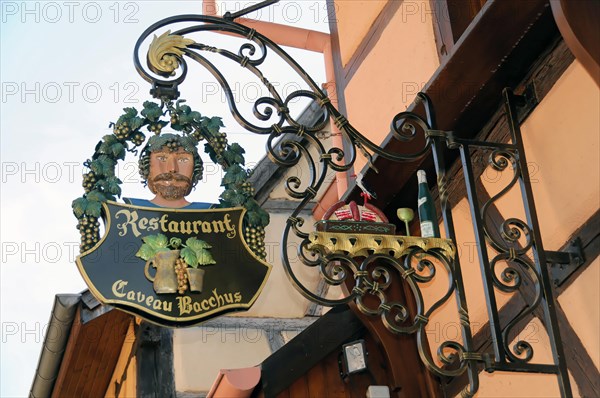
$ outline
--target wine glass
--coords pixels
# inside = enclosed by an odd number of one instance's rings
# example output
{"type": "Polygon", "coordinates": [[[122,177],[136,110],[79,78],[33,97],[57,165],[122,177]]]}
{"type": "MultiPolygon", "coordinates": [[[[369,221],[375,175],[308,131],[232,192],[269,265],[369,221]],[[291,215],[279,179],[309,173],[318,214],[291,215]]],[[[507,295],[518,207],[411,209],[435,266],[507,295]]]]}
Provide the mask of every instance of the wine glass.
{"type": "Polygon", "coordinates": [[[404,222],[406,229],[406,236],[410,236],[409,226],[409,222],[411,222],[414,218],[414,211],[410,208],[401,208],[397,209],[397,215],[400,220],[404,222]]]}

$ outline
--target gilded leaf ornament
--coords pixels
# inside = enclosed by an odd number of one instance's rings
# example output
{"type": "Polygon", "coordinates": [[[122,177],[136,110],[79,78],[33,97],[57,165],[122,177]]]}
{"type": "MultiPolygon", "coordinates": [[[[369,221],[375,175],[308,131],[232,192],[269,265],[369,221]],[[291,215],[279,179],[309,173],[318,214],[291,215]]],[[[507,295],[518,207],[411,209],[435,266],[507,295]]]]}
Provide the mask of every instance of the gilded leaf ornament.
{"type": "Polygon", "coordinates": [[[171,35],[171,31],[169,30],[158,36],[155,35],[150,45],[147,57],[149,67],[155,72],[162,75],[169,76],[174,75],[174,71],[179,67],[179,56],[183,55],[183,49],[190,45],[195,43],[195,41],[179,35],[171,35]]]}

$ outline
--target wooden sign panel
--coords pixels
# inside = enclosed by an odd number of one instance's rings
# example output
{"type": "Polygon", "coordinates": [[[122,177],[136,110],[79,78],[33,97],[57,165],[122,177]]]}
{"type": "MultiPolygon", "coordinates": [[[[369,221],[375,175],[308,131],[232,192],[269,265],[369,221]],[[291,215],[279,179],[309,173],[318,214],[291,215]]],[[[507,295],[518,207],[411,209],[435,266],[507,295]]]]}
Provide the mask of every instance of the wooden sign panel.
{"type": "Polygon", "coordinates": [[[228,312],[246,310],[251,307],[263,288],[272,266],[257,257],[245,243],[242,233],[242,221],[246,209],[240,208],[194,210],[142,207],[108,201],[103,204],[103,216],[106,228],[103,238],[90,250],[77,257],[78,268],[93,294],[103,303],[109,304],[161,325],[171,327],[190,326],[228,312]]]}

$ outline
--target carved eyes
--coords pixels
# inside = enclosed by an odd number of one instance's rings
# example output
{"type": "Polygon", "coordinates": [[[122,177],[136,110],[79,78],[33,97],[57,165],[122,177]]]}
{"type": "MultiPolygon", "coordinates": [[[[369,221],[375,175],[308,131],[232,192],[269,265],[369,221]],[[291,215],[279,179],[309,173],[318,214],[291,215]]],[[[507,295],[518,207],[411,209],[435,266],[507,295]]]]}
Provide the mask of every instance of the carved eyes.
{"type": "MultiPolygon", "coordinates": [[[[177,156],[176,161],[181,164],[185,164],[190,162],[190,160],[189,156],[177,156]]],[[[159,161],[164,163],[168,161],[169,160],[169,156],[167,155],[159,155],[155,158],[159,161]]]]}

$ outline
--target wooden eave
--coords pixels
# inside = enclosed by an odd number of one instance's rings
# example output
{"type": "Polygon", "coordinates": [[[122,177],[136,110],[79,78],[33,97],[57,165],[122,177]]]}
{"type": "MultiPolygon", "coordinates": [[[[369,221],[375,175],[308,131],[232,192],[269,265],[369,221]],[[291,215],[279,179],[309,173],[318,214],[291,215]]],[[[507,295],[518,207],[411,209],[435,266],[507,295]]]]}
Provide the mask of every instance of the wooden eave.
{"type": "MultiPolygon", "coordinates": [[[[500,105],[503,87],[515,87],[527,74],[534,62],[559,35],[549,4],[546,0],[512,1],[502,0],[489,0],[484,6],[455,45],[450,55],[436,71],[422,91],[430,97],[436,112],[437,130],[454,131],[460,138],[474,138],[500,105]]],[[[380,156],[374,156],[374,164],[379,173],[367,167],[362,170],[364,184],[376,191],[377,197],[373,202],[388,214],[395,214],[395,209],[401,207],[414,207],[417,195],[416,170],[425,169],[429,175],[434,175],[433,158],[429,155],[414,161],[392,162],[380,156]],[[390,175],[396,176],[392,185],[389,180],[390,175]]],[[[410,153],[423,145],[423,139],[409,142],[401,142],[395,139],[391,130],[381,146],[392,153],[410,153]]],[[[348,200],[359,200],[361,190],[354,184],[349,189],[343,199],[348,200]]],[[[426,118],[424,109],[414,101],[408,109],[426,118]]],[[[445,155],[449,165],[457,156],[457,151],[448,151],[445,155]]]]}
{"type": "Polygon", "coordinates": [[[91,397],[104,396],[112,376],[123,345],[132,316],[114,308],[99,304],[87,290],[82,295],[82,299],[75,315],[58,373],[52,392],[52,397],[91,397]]]}
{"type": "Polygon", "coordinates": [[[265,397],[273,397],[287,388],[319,362],[331,353],[342,344],[361,337],[366,331],[365,327],[347,306],[343,305],[333,308],[301,333],[266,359],[261,365],[261,390],[265,397]]]}
{"type": "Polygon", "coordinates": [[[47,332],[43,343],[37,368],[29,395],[32,398],[41,398],[50,396],[53,389],[64,354],[70,332],[73,322],[81,301],[81,294],[61,294],[55,296],[55,299],[49,322],[47,326],[47,332]]]}

